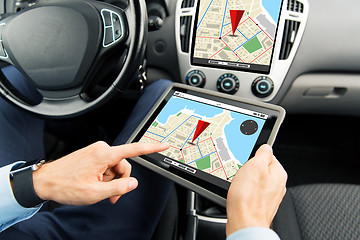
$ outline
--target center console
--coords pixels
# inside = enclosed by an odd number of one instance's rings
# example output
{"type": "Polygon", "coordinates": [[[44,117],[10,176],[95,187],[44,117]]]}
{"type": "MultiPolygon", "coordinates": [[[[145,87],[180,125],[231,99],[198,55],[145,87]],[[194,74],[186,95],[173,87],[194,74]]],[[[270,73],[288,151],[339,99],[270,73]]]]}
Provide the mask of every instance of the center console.
{"type": "Polygon", "coordinates": [[[177,54],[182,82],[186,84],[247,98],[261,100],[267,102],[272,100],[280,88],[291,65],[305,29],[309,8],[307,0],[246,1],[216,0],[184,0],[177,2],[175,20],[175,33],[177,54]]]}
{"type": "MultiPolygon", "coordinates": [[[[177,2],[175,18],[175,34],[177,55],[181,79],[182,83],[251,99],[269,102],[273,100],[281,87],[292,63],[304,32],[309,12],[309,4],[307,0],[278,0],[274,1],[262,0],[249,1],[243,0],[239,1],[223,0],[183,0],[177,2]]],[[[186,211],[188,216],[186,235],[186,239],[225,239],[226,213],[224,209],[208,202],[197,194],[190,192],[186,211]]]]}

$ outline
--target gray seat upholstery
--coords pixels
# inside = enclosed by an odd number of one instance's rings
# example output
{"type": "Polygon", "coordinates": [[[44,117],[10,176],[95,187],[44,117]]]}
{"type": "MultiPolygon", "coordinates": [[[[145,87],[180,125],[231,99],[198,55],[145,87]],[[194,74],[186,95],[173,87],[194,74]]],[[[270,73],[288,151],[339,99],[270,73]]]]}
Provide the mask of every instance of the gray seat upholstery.
{"type": "Polygon", "coordinates": [[[340,240],[360,240],[360,186],[356,185],[340,184],[315,184],[311,185],[306,185],[289,188],[286,194],[273,223],[273,227],[282,240],[319,240],[323,239],[340,240]]]}

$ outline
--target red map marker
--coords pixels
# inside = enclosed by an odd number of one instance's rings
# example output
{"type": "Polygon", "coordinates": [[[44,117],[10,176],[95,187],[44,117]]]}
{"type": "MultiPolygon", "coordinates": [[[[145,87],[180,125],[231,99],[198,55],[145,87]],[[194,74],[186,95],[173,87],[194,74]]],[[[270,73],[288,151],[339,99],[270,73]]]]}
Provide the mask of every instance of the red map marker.
{"type": "Polygon", "coordinates": [[[192,142],[207,128],[210,124],[210,123],[200,120],[199,120],[197,125],[195,131],[192,141],[192,142]]]}
{"type": "Polygon", "coordinates": [[[235,32],[243,15],[245,12],[245,10],[230,10],[230,15],[232,27],[233,36],[235,32]]]}

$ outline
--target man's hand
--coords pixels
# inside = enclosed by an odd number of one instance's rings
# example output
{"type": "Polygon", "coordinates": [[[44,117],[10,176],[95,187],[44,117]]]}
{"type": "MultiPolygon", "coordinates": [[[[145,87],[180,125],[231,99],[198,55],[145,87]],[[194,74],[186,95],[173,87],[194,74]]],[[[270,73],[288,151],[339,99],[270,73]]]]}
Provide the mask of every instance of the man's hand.
{"type": "Polygon", "coordinates": [[[93,204],[104,199],[109,198],[113,204],[123,195],[137,187],[138,183],[135,178],[130,177],[131,170],[131,166],[125,158],[135,157],[140,155],[163,151],[169,148],[169,144],[165,143],[158,144],[136,143],[125,145],[111,147],[104,142],[98,142],[72,153],[60,159],[46,164],[33,173],[33,179],[35,191],[40,198],[46,200],[52,200],[63,204],[78,205],[86,205],[93,204]]]}
{"type": "Polygon", "coordinates": [[[227,236],[241,229],[251,227],[264,227],[269,228],[279,206],[286,191],[286,185],[287,175],[285,171],[273,154],[271,147],[268,145],[262,145],[256,153],[255,157],[248,161],[238,172],[234,178],[229,190],[227,200],[227,213],[228,221],[226,227],[227,236]]]}

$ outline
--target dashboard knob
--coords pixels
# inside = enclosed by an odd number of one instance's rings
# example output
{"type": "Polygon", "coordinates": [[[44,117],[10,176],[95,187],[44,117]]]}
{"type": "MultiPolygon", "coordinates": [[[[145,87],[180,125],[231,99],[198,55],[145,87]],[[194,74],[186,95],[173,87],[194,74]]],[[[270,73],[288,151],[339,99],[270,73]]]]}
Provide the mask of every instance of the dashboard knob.
{"type": "Polygon", "coordinates": [[[270,95],[273,91],[274,86],[273,82],[270,78],[265,76],[262,76],[255,79],[252,84],[252,91],[254,95],[260,98],[264,98],[270,95]]]}
{"type": "Polygon", "coordinates": [[[237,77],[235,75],[231,74],[224,74],[220,76],[217,82],[217,88],[219,92],[227,93],[230,94],[234,94],[238,91],[239,87],[239,81],[237,77]]]}
{"type": "Polygon", "coordinates": [[[206,82],[206,77],[204,73],[199,70],[192,70],[194,71],[190,71],[186,76],[186,80],[187,84],[188,84],[195,87],[204,87],[204,86],[206,82]]]}

